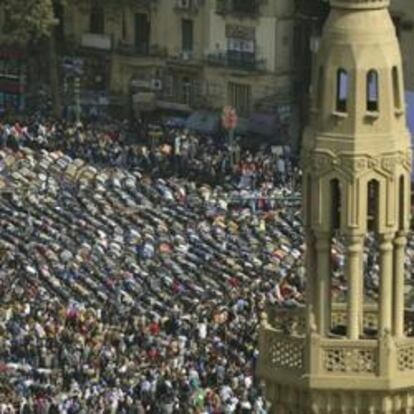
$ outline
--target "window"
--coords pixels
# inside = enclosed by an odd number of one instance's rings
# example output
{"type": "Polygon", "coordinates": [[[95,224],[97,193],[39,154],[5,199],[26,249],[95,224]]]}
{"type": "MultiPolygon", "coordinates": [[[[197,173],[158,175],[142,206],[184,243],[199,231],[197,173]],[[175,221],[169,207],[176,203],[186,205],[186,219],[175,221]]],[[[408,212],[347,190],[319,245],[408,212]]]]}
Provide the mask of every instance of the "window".
{"type": "Polygon", "coordinates": [[[233,38],[228,38],[227,41],[228,46],[227,51],[227,56],[229,65],[233,66],[242,67],[249,67],[254,66],[255,60],[255,44],[254,40],[248,40],[233,38]]]}
{"type": "Polygon", "coordinates": [[[394,105],[395,109],[401,109],[401,96],[400,89],[399,74],[397,66],[392,67],[392,81],[393,89],[394,105]]]}
{"type": "Polygon", "coordinates": [[[135,16],[135,47],[138,53],[145,55],[149,54],[150,32],[150,23],[147,14],[141,13],[136,13],[135,16]]]}
{"type": "Polygon", "coordinates": [[[251,93],[251,89],[250,85],[246,85],[230,82],[229,81],[228,88],[228,100],[229,104],[235,108],[240,115],[246,115],[249,113],[250,109],[251,93]]]}
{"type": "Polygon", "coordinates": [[[167,74],[169,75],[165,76],[163,84],[164,84],[164,94],[166,97],[170,97],[173,96],[174,92],[174,78],[171,74],[167,74]]]}
{"type": "Polygon", "coordinates": [[[127,31],[127,18],[125,12],[125,11],[123,8],[122,15],[122,40],[126,40],[128,36],[127,31]]]}
{"type": "Polygon", "coordinates": [[[191,105],[192,95],[192,84],[191,80],[187,77],[184,77],[182,80],[182,103],[189,105],[191,105]]]}
{"type": "Polygon", "coordinates": [[[348,90],[348,75],[347,71],[343,69],[339,69],[337,73],[337,84],[336,107],[337,112],[347,112],[348,90]]]}
{"type": "Polygon", "coordinates": [[[100,34],[104,34],[105,30],[104,19],[105,21],[104,11],[103,7],[96,2],[92,6],[92,7],[90,15],[90,31],[91,33],[100,34]]]}
{"type": "Polygon", "coordinates": [[[378,72],[374,70],[370,70],[367,75],[367,111],[375,112],[379,110],[379,100],[378,77],[378,72]]]}
{"type": "Polygon", "coordinates": [[[192,52],[193,50],[193,21],[189,19],[182,19],[182,25],[181,23],[182,33],[182,50],[186,52],[192,52]]]}

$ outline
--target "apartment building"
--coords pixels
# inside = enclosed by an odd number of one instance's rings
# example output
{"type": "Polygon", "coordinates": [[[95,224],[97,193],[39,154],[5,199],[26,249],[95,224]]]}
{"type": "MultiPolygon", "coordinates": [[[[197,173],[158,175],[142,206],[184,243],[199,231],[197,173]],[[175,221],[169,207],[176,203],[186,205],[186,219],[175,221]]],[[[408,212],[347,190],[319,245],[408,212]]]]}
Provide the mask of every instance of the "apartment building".
{"type": "Polygon", "coordinates": [[[101,0],[85,0],[76,6],[68,6],[65,12],[64,31],[68,45],[76,45],[67,54],[80,58],[84,61],[83,88],[109,90],[112,95],[123,97],[126,103],[137,111],[152,111],[157,109],[188,112],[200,109],[219,110],[226,104],[234,105],[241,116],[248,116],[253,112],[265,112],[275,114],[282,118],[290,115],[293,103],[295,2],[291,0],[139,0],[128,2],[122,7],[105,6],[101,0]]]}
{"type": "Polygon", "coordinates": [[[412,0],[392,0],[391,5],[391,12],[397,31],[397,35],[399,39],[402,52],[406,89],[410,91],[414,91],[414,5],[412,0]]]}

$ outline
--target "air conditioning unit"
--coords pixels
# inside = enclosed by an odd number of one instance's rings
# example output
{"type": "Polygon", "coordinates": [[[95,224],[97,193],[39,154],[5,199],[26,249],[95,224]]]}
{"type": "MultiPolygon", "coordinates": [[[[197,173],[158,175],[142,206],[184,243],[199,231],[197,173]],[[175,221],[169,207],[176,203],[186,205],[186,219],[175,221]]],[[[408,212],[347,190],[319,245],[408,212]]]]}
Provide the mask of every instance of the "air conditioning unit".
{"type": "Polygon", "coordinates": [[[152,89],[155,90],[162,90],[162,80],[158,79],[153,79],[152,82],[152,89]]]}
{"type": "Polygon", "coordinates": [[[178,0],[178,7],[184,9],[189,9],[191,6],[191,0],[178,0]]]}

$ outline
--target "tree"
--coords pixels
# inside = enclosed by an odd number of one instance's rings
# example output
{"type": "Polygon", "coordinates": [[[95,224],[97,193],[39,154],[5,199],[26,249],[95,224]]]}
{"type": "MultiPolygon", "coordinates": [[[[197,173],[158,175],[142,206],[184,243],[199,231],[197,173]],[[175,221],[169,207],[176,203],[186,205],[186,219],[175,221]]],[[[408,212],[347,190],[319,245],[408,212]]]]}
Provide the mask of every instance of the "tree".
{"type": "Polygon", "coordinates": [[[48,37],[52,34],[53,27],[58,23],[54,16],[53,0],[0,0],[0,7],[4,10],[5,18],[5,29],[11,42],[16,42],[22,44],[26,44],[31,40],[39,40],[43,38],[48,37]]]}
{"type": "Polygon", "coordinates": [[[55,40],[55,28],[59,22],[55,16],[55,9],[57,2],[61,2],[65,0],[0,0],[0,7],[4,12],[5,19],[3,31],[8,34],[5,40],[13,44],[18,44],[26,47],[37,42],[48,41],[48,57],[50,64],[50,77],[54,116],[61,117],[61,102],[58,72],[58,60],[56,55],[55,40]]]}

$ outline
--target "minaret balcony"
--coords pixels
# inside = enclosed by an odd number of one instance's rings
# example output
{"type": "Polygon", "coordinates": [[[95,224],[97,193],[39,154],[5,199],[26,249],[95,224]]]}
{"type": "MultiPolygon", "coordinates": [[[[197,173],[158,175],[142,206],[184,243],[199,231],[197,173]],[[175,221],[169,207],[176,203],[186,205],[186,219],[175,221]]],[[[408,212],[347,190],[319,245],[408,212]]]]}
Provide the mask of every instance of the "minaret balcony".
{"type": "Polygon", "coordinates": [[[341,327],[345,329],[347,316],[345,304],[333,304],[331,323],[332,331],[325,337],[315,333],[306,333],[305,322],[306,309],[274,309],[269,312],[270,317],[263,320],[260,332],[260,354],[258,368],[258,373],[260,377],[270,383],[286,385],[294,385],[321,389],[374,390],[395,389],[412,386],[414,374],[414,312],[407,310],[405,316],[405,336],[400,338],[389,336],[377,338],[376,333],[378,325],[378,310],[375,304],[365,305],[363,322],[364,336],[357,340],[350,340],[340,333],[341,327]]]}

